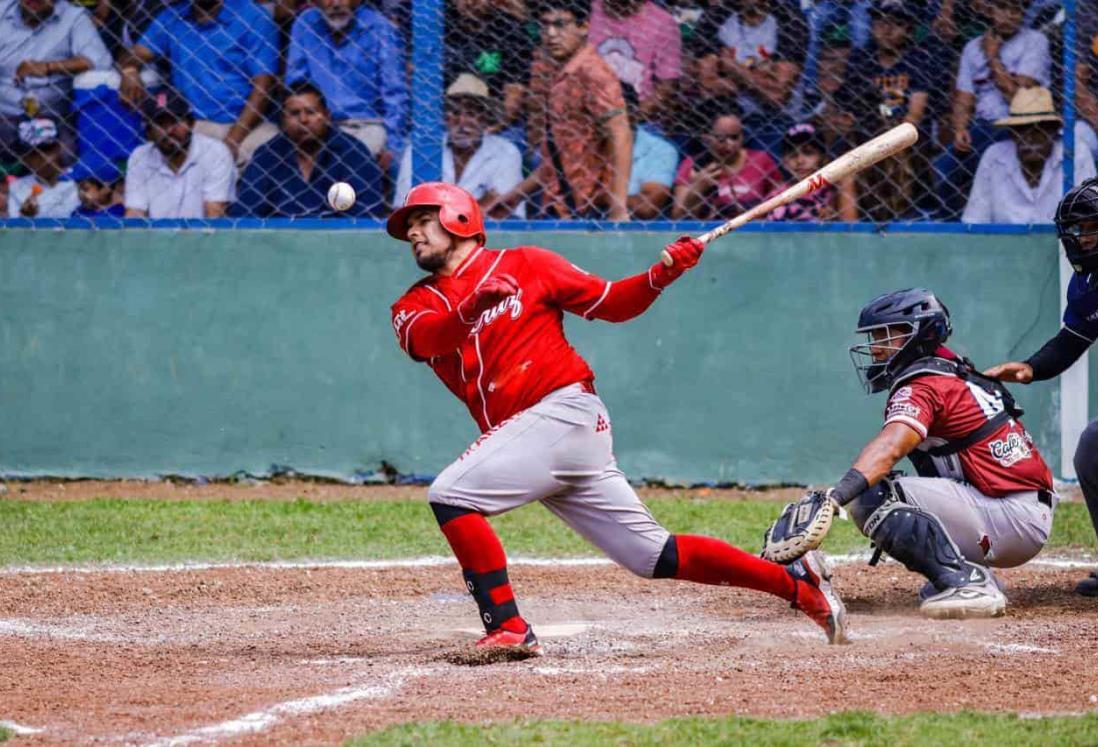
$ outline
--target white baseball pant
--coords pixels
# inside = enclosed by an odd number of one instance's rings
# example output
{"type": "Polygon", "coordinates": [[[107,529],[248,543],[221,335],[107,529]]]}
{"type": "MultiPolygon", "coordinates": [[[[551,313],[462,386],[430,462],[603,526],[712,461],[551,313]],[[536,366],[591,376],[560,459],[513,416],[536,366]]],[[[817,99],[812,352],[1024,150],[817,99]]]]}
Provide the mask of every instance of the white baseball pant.
{"type": "Polygon", "coordinates": [[[654,519],[617,466],[613,454],[609,415],[602,400],[578,384],[553,391],[537,404],[521,412],[481,436],[464,455],[441,472],[429,488],[428,497],[431,502],[473,510],[486,515],[496,515],[537,500],[614,561],[641,577],[651,578],[670,533],[654,519]]]}

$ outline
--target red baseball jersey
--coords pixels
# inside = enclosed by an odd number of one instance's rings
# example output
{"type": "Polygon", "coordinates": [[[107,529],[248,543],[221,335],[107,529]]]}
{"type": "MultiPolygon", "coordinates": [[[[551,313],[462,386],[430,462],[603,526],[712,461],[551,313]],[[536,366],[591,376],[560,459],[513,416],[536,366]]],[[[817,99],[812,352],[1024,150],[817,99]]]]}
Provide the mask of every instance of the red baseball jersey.
{"type": "MultiPolygon", "coordinates": [[[[1003,402],[975,384],[949,374],[927,373],[905,382],[891,393],[886,407],[885,424],[902,423],[917,431],[928,447],[963,438],[1003,411],[1003,402]]],[[[987,496],[1000,497],[1016,492],[1052,488],[1052,474],[1020,420],[1010,419],[986,438],[951,456],[935,458],[935,463],[946,476],[964,480],[987,496]]]]}
{"type": "Polygon", "coordinates": [[[648,272],[611,282],[583,271],[553,252],[532,246],[499,251],[480,247],[470,254],[451,276],[431,275],[415,283],[392,307],[392,321],[399,345],[415,360],[427,362],[451,392],[463,401],[482,431],[487,431],[518,412],[533,405],[550,392],[575,383],[593,383],[594,375],[586,362],[564,337],[563,311],[586,317],[622,322],[641,313],[660,295],[648,272]],[[520,290],[473,320],[462,320],[457,312],[458,304],[493,274],[508,274],[516,280],[520,290]]]}

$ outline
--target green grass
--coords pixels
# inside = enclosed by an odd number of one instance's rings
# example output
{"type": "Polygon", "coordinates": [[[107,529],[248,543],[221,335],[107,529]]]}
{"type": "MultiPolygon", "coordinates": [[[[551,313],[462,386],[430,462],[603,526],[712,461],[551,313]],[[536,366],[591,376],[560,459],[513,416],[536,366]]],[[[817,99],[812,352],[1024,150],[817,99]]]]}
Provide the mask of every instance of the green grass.
{"type": "MultiPolygon", "coordinates": [[[[302,559],[366,559],[448,554],[448,549],[424,500],[310,502],[306,501],[175,501],[102,499],[76,502],[0,500],[0,565],[97,562],[149,562],[302,559]]],[[[776,516],[781,504],[763,501],[733,501],[691,498],[659,498],[648,501],[654,515],[674,532],[712,534],[752,551],[759,548],[764,527],[776,516]]],[[[592,555],[598,553],[541,506],[531,505],[492,520],[511,555],[562,556],[592,555]]],[[[1063,504],[1058,510],[1051,548],[1098,548],[1086,511],[1081,504],[1063,504]]],[[[868,547],[851,522],[837,522],[824,545],[829,552],[847,552],[868,547]]]]}
{"type": "Polygon", "coordinates": [[[10,731],[0,726],[0,742],[7,741],[11,735],[10,731]]]}
{"type": "Polygon", "coordinates": [[[738,717],[673,719],[650,725],[606,722],[539,721],[480,726],[441,722],[398,725],[348,742],[357,747],[435,744],[480,747],[487,745],[539,744],[562,744],[572,747],[614,745],[818,745],[839,746],[937,747],[944,744],[1075,745],[1098,745],[1098,715],[1022,719],[1015,715],[963,713],[945,715],[928,713],[892,718],[868,712],[853,711],[811,720],[768,720],[738,717]]]}

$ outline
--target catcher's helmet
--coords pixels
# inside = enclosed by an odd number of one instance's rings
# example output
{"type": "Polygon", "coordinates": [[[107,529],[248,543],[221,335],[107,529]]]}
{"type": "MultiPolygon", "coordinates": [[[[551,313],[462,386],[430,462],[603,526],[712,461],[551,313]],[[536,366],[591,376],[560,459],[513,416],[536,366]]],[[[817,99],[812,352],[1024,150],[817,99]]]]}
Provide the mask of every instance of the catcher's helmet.
{"type": "Polygon", "coordinates": [[[1084,248],[1082,238],[1098,235],[1098,178],[1092,178],[1071,189],[1058,204],[1055,215],[1057,233],[1069,262],[1078,274],[1087,275],[1098,272],[1098,239],[1088,247],[1084,248]],[[1094,224],[1084,230],[1082,222],[1094,224]]]}
{"type": "Polygon", "coordinates": [[[947,340],[952,331],[948,308],[928,289],[915,288],[891,292],[876,297],[861,309],[856,332],[867,334],[867,342],[850,346],[850,355],[859,379],[869,394],[888,389],[899,372],[913,361],[933,354],[936,349],[947,340]],[[891,352],[887,358],[878,356],[882,350],[891,352]],[[905,331],[896,332],[889,327],[906,327],[905,331]]]}
{"type": "Polygon", "coordinates": [[[461,237],[478,237],[481,244],[486,243],[486,235],[482,213],[476,199],[469,193],[458,186],[441,182],[428,182],[416,186],[408,192],[403,206],[392,213],[387,222],[387,231],[392,237],[403,241],[407,241],[407,221],[408,213],[418,207],[438,207],[440,223],[449,233],[461,237]]]}

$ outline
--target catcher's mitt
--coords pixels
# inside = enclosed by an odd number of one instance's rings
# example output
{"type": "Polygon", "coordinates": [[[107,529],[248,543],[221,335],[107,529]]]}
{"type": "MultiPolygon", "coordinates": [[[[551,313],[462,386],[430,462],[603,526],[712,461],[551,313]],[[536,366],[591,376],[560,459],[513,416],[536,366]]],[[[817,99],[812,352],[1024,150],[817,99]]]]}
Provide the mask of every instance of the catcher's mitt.
{"type": "Polygon", "coordinates": [[[836,506],[833,500],[823,491],[810,491],[798,501],[786,505],[778,519],[768,529],[764,538],[763,558],[783,564],[793,562],[807,553],[819,547],[831,526],[836,506]]]}

